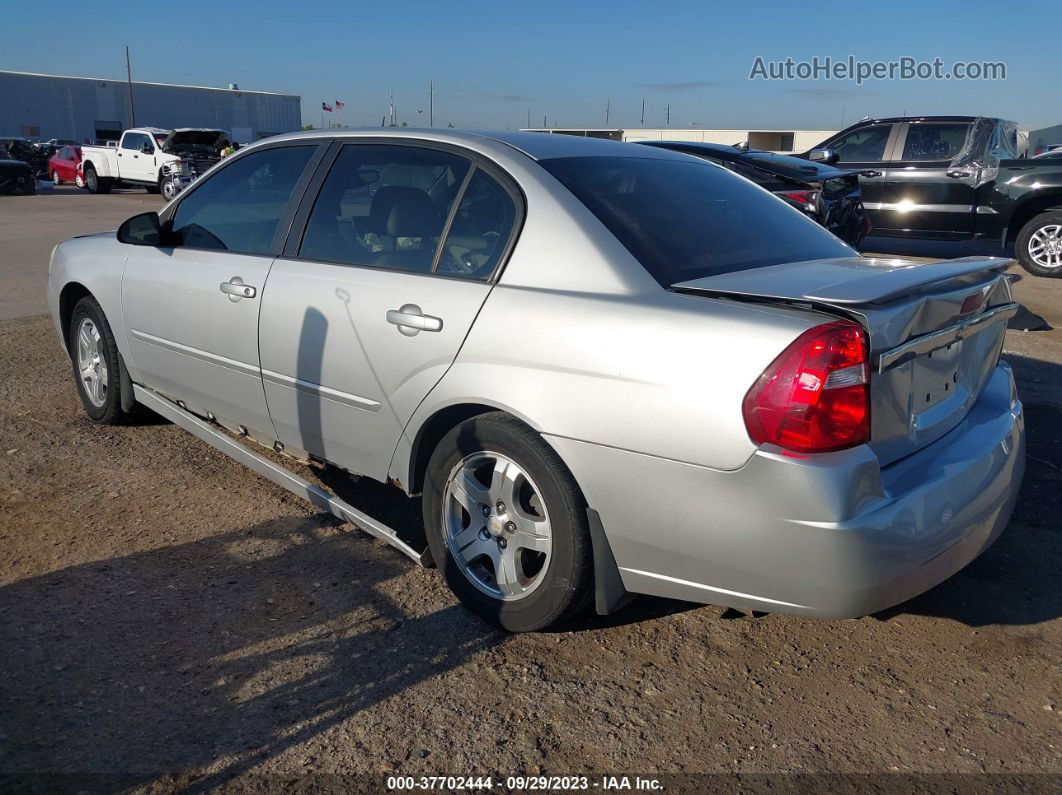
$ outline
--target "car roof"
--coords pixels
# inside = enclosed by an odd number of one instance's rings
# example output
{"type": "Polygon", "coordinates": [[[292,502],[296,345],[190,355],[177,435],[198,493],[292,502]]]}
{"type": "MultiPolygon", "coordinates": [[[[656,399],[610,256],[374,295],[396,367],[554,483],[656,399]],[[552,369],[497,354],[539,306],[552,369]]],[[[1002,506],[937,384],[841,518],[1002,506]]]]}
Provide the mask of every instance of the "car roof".
{"type": "Polygon", "coordinates": [[[415,139],[466,145],[488,139],[507,145],[536,160],[570,157],[604,156],[637,157],[656,159],[673,159],[683,155],[666,150],[643,148],[635,149],[632,144],[611,140],[571,135],[532,132],[486,131],[428,128],[361,128],[339,130],[331,129],[296,132],[270,137],[267,141],[372,137],[378,138],[415,139]]]}

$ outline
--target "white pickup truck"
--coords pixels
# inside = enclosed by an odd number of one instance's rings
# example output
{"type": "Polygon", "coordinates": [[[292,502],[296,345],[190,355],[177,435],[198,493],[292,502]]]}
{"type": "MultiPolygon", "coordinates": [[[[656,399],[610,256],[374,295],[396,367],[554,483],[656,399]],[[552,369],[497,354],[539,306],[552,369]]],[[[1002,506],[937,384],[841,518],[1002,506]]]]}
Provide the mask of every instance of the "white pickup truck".
{"type": "Polygon", "coordinates": [[[162,192],[168,201],[219,160],[221,149],[230,143],[227,131],[216,129],[186,128],[171,130],[149,127],[127,129],[116,144],[112,142],[105,146],[82,146],[82,165],[86,187],[93,193],[108,193],[113,187],[142,186],[150,193],[162,192]]]}

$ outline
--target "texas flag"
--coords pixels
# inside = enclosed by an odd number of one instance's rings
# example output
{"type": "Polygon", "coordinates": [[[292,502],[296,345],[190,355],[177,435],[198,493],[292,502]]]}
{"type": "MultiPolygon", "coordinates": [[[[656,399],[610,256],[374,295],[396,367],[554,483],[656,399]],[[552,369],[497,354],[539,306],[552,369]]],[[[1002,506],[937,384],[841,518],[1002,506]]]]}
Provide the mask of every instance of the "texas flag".
{"type": "Polygon", "coordinates": [[[334,103],[335,108],[340,110],[344,108],[345,107],[345,103],[337,99],[334,103]]]}
{"type": "Polygon", "coordinates": [[[332,112],[333,110],[332,106],[331,106],[324,102],[322,102],[322,111],[332,112]]]}

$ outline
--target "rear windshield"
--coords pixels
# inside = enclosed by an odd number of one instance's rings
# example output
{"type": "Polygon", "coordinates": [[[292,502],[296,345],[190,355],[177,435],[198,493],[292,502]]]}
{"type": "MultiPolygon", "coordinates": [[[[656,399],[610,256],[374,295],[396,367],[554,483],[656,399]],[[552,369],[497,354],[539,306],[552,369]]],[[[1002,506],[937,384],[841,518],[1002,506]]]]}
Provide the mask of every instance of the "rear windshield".
{"type": "Polygon", "coordinates": [[[850,248],[813,221],[768,192],[713,164],[691,160],[673,160],[594,156],[543,160],[539,163],[578,197],[662,286],[667,286],[691,279],[795,261],[856,255],[850,248]]]}

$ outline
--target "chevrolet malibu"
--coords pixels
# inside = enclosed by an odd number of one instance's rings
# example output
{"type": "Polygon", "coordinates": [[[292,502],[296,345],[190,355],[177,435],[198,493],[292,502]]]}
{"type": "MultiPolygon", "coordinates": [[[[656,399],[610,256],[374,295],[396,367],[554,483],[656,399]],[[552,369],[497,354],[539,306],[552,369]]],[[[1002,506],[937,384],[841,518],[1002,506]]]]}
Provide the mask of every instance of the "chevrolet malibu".
{"type": "Polygon", "coordinates": [[[438,565],[457,598],[478,614],[514,632],[541,629],[594,604],[600,614],[615,611],[636,593],[753,610],[844,619],[901,603],[951,576],[991,545],[1009,519],[1024,470],[1024,422],[1010,369],[1000,358],[1007,319],[1016,311],[1001,259],[967,258],[928,265],[863,257],[782,200],[724,168],[684,154],[615,142],[545,134],[391,130],[299,133],[271,138],[231,156],[157,213],[135,215],[114,232],[68,240],[53,251],[48,286],[51,312],[86,412],[96,423],[123,423],[143,404],[273,480],[391,544],[420,563],[438,565]],[[384,525],[282,465],[286,455],[341,477],[366,476],[422,497],[424,535],[384,525]]]}

